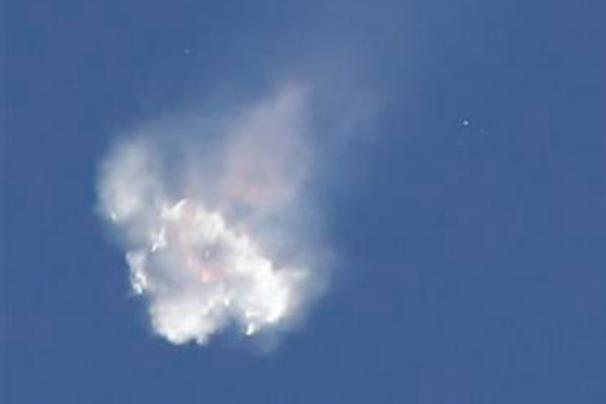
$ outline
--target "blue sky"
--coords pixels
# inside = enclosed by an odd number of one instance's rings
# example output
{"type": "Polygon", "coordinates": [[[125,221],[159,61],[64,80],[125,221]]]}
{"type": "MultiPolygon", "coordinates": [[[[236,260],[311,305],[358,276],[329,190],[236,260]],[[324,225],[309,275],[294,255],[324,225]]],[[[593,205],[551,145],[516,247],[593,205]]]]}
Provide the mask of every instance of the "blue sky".
{"type": "Polygon", "coordinates": [[[4,7],[2,185],[2,324],[1,393],[7,403],[284,403],[606,403],[606,92],[605,5],[598,1],[506,1],[247,2],[153,1],[6,1],[4,7]],[[123,253],[96,213],[98,164],[117,137],[129,126],[194,106],[212,115],[236,103],[261,98],[277,83],[293,75],[316,84],[320,98],[315,117],[323,128],[337,128],[342,119],[355,121],[344,140],[326,143],[330,160],[318,164],[326,173],[318,204],[330,250],[337,256],[331,287],[309,312],[302,328],[284,336],[278,349],[266,356],[226,337],[205,346],[173,346],[150,332],[144,302],[131,296],[123,253]]]}

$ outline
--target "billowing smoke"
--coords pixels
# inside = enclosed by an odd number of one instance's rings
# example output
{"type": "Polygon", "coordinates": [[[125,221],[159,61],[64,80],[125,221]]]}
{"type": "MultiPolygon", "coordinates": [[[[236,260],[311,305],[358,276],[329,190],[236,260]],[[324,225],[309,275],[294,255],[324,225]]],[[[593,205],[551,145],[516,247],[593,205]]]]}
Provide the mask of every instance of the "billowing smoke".
{"type": "Polygon", "coordinates": [[[133,291],[145,299],[153,331],[175,345],[192,341],[205,345],[212,336],[229,327],[248,335],[288,328],[294,318],[298,318],[325,277],[318,268],[320,260],[310,242],[310,232],[318,228],[310,213],[312,200],[307,194],[313,155],[308,138],[307,92],[302,87],[286,86],[274,96],[209,123],[202,118],[175,117],[152,123],[125,134],[102,163],[98,185],[100,211],[115,231],[125,251],[133,291]]]}

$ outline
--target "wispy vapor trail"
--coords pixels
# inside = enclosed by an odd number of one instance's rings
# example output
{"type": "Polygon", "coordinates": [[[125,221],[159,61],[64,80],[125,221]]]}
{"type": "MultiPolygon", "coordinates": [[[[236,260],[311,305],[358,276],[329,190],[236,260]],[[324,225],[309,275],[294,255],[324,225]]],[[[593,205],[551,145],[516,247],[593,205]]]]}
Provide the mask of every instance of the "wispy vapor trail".
{"type": "Polygon", "coordinates": [[[241,114],[217,125],[222,132],[212,140],[199,142],[205,133],[190,133],[177,139],[173,133],[182,133],[183,124],[177,120],[159,129],[153,125],[136,133],[117,145],[103,162],[98,186],[100,207],[104,216],[117,232],[125,249],[133,291],[145,298],[154,331],[172,343],[180,344],[192,341],[203,344],[221,330],[234,325],[247,335],[283,328],[301,312],[316,288],[319,272],[314,266],[314,257],[306,246],[305,230],[292,219],[303,214],[299,209],[309,201],[302,191],[311,170],[311,150],[305,141],[307,117],[306,93],[301,87],[287,86],[273,97],[243,110],[241,114]]]}

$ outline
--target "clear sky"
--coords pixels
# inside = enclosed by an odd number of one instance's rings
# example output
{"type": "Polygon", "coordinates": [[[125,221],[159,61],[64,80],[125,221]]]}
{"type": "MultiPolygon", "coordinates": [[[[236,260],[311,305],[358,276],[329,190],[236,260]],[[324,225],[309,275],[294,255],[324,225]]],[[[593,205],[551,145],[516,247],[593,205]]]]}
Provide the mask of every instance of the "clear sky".
{"type": "Polygon", "coordinates": [[[59,1],[2,1],[2,213],[0,402],[14,404],[55,403],[314,403],[503,403],[606,403],[606,3],[598,0],[486,1],[482,0],[332,1],[59,1]],[[322,241],[335,257],[332,282],[298,330],[284,334],[277,349],[263,356],[236,338],[218,338],[207,346],[171,344],[151,332],[144,302],[131,294],[124,253],[99,216],[96,186],[99,163],[124,129],[187,108],[213,115],[240,101],[262,98],[283,80],[294,77],[308,81],[320,94],[312,119],[335,132],[316,167],[324,177],[315,208],[322,218],[322,241]]]}

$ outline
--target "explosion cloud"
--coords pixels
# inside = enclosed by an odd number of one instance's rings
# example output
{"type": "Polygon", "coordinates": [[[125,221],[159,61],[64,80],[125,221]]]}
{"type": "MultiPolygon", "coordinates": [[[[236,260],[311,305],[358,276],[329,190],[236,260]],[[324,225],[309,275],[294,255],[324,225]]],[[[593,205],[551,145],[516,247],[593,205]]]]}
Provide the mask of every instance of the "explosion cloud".
{"type": "Polygon", "coordinates": [[[124,247],[133,291],[145,299],[153,331],[176,345],[193,341],[205,345],[211,336],[232,325],[247,335],[284,328],[302,311],[316,288],[319,272],[313,265],[313,256],[306,244],[305,229],[293,219],[303,215],[301,207],[310,202],[302,191],[310,172],[311,152],[306,143],[306,91],[297,86],[288,86],[269,99],[244,109],[238,114],[215,126],[221,133],[204,141],[204,129],[189,127],[178,119],[161,124],[155,123],[127,135],[109,154],[101,166],[98,188],[100,210],[124,247]]]}

